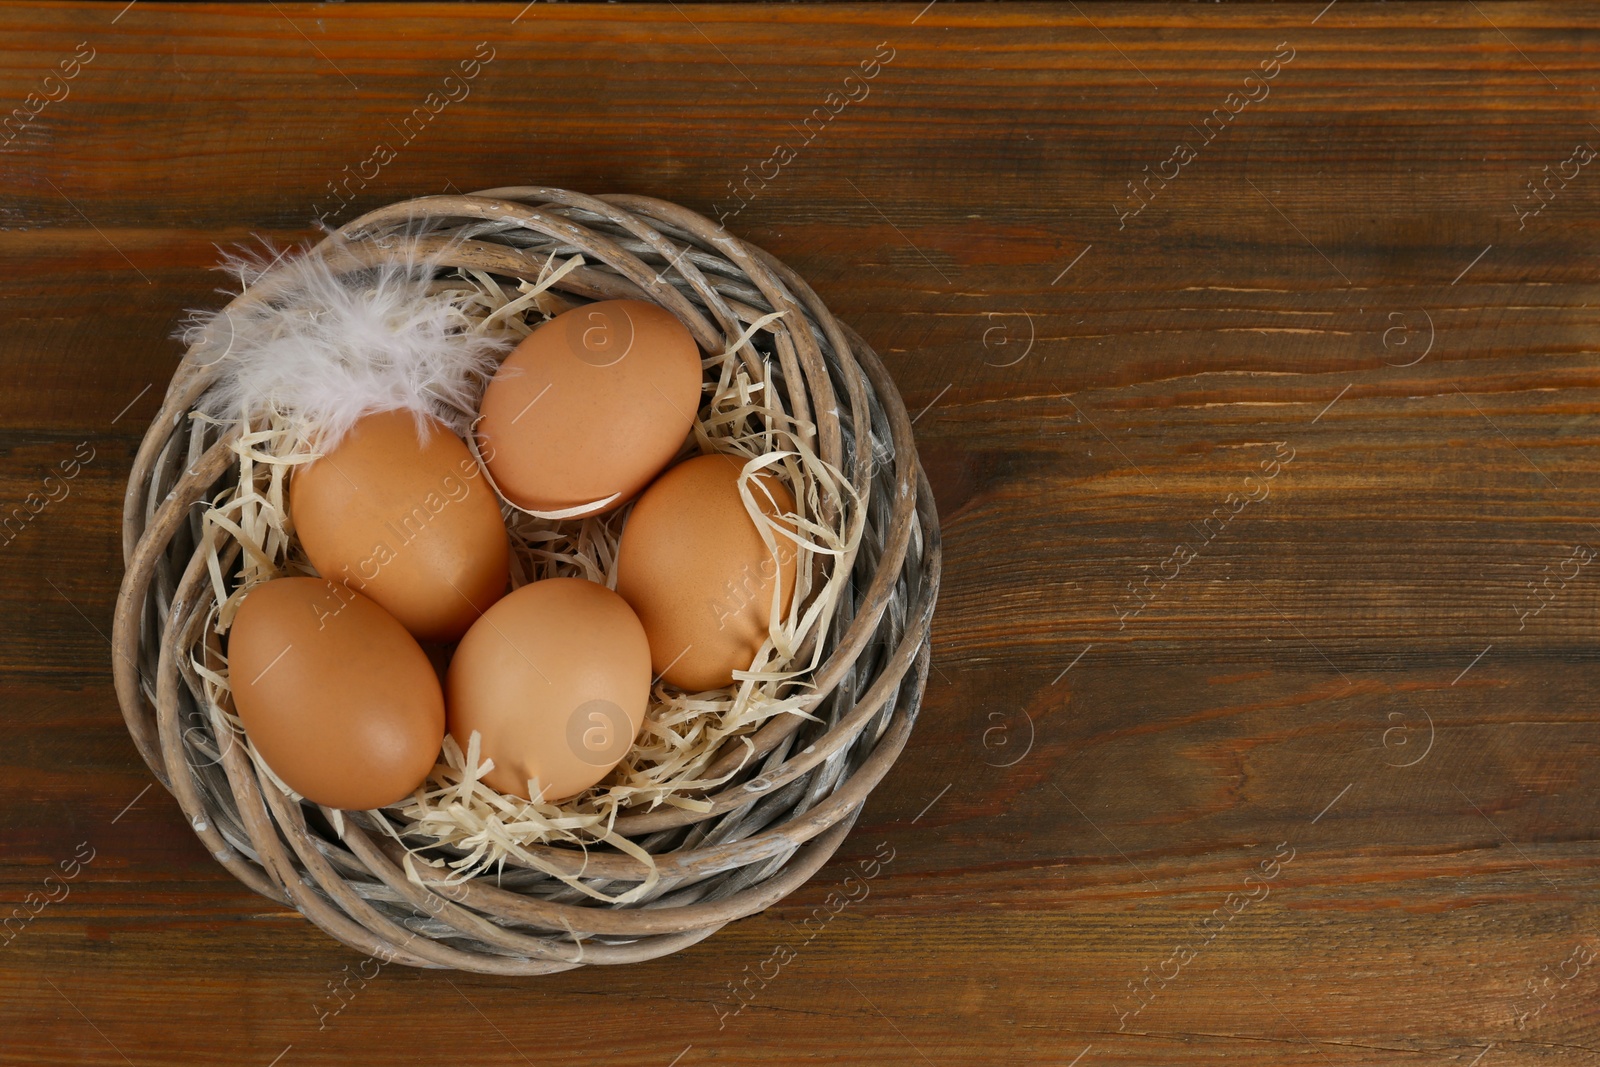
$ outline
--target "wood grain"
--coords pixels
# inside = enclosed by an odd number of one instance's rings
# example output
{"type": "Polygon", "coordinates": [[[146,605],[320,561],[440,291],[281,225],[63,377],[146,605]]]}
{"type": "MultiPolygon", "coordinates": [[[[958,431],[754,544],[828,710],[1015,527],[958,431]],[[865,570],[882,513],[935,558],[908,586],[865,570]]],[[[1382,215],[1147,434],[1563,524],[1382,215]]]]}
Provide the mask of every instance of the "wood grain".
{"type": "Polygon", "coordinates": [[[601,1063],[663,1067],[716,1062],[1570,1064],[1599,1062],[1600,708],[1594,699],[1600,567],[1561,563],[1600,545],[1597,439],[1600,173],[1585,165],[1531,217],[1533,182],[1600,138],[1594,126],[1600,8],[1590,4],[959,5],[175,5],[141,2],[0,8],[0,100],[19,108],[84,41],[96,55],[0,152],[0,446],[3,513],[37,493],[58,497],[0,537],[0,911],[19,906],[77,854],[94,857],[0,952],[0,1063],[36,1064],[601,1063]],[[727,224],[792,265],[882,353],[904,392],[943,520],[947,557],[931,684],[912,742],[833,862],[787,902],[674,957],[523,982],[385,968],[339,1010],[328,988],[363,962],[232,880],[205,852],[138,760],[115,708],[105,636],[120,574],[117,513],[131,453],[181,352],[169,335],[186,308],[217,302],[216,243],[301,240],[379,143],[395,154],[329,221],[412,195],[528,182],[667,197],[712,214],[738,206],[728,186],[794,152],[727,224]],[[407,142],[402,124],[481,42],[495,57],[407,142]],[[1295,54],[1208,144],[1198,127],[1285,43],[1295,54]],[[805,119],[878,51],[894,56],[806,141],[805,119]],[[1127,184],[1159,170],[1182,141],[1196,152],[1135,217],[1127,184]],[[823,922],[849,874],[892,849],[864,897],[823,922]],[[84,442],[94,455],[69,481],[46,480],[84,442]]]}

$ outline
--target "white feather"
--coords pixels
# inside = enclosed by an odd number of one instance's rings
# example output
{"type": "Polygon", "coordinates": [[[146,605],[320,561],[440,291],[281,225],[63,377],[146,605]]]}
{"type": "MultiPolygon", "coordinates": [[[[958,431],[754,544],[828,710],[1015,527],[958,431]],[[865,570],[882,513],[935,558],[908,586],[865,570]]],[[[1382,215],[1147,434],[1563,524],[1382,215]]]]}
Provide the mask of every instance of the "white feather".
{"type": "Polygon", "coordinates": [[[297,420],[320,451],[332,448],[362,415],[401,408],[417,414],[420,431],[426,415],[436,416],[463,436],[469,429],[482,389],[515,339],[471,332],[474,322],[457,301],[474,293],[468,282],[451,291],[429,294],[431,283],[443,270],[443,251],[421,256],[414,242],[396,237],[381,265],[342,274],[330,267],[327,257],[313,250],[272,256],[243,249],[224,255],[222,268],[235,275],[246,292],[266,278],[287,283],[276,297],[241,309],[191,310],[177,335],[198,363],[215,366],[218,375],[197,406],[212,418],[250,422],[273,411],[297,420]]]}

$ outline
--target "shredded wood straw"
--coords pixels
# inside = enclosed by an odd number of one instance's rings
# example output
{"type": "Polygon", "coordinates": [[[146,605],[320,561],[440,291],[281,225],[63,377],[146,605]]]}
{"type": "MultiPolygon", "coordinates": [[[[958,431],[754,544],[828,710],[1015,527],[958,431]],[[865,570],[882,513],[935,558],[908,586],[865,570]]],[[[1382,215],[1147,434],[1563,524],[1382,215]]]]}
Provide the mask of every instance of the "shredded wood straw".
{"type": "MultiPolygon", "coordinates": [[[[447,881],[461,881],[508,864],[538,869],[594,899],[623,904],[646,896],[659,879],[649,853],[613,830],[617,816],[667,805],[702,812],[711,806],[695,794],[729,781],[742,767],[713,778],[708,772],[730,738],[744,738],[776,715],[811,716],[802,709],[848,574],[830,560],[853,553],[865,527],[865,511],[848,480],[810,446],[814,428],[788,415],[775,394],[772,360],[758,379],[735,353],[752,338],[759,352],[781,328],[808,328],[773,312],[746,323],[744,335],[703,361],[703,398],[692,433],[678,459],[701,452],[725,452],[745,459],[740,492],[770,551],[797,552],[797,580],[790,608],[781,615],[775,589],[768,634],[749,670],[736,672],[733,686],[689,694],[660,681],[653,686],[644,723],[631,751],[601,783],[560,804],[506,797],[480,781],[490,766],[480,755],[476,732],[465,753],[447,733],[438,765],[413,796],[370,815],[406,847],[407,874],[420,884],[413,862],[451,870],[447,881]],[[604,843],[636,858],[647,872],[641,885],[614,897],[543,862],[527,846],[563,843],[581,848],[604,843]],[[796,500],[795,511],[770,520],[756,507],[757,472],[782,480],[796,500]]],[[[247,425],[236,439],[237,481],[211,501],[202,523],[221,535],[204,538],[214,603],[206,627],[197,627],[188,656],[203,685],[220,746],[226,732],[244,746],[261,775],[290,797],[301,799],[259,759],[233,712],[226,667],[204,631],[226,634],[243,596],[258,583],[281,576],[316,574],[296,540],[285,491],[292,467],[317,458],[314,429],[293,411],[267,410],[239,416],[247,425]]],[[[523,512],[501,498],[502,512],[512,541],[512,587],[543,578],[577,576],[615,588],[618,538],[630,508],[597,517],[560,521],[523,512]]],[[[451,269],[433,280],[428,298],[453,308],[462,333],[501,338],[506,349],[571,303],[551,289],[583,260],[575,255],[562,262],[547,260],[536,283],[505,280],[477,270],[451,269]]],[[[316,309],[282,304],[243,325],[269,331],[296,315],[316,315],[316,309]]],[[[469,440],[474,411],[441,406],[434,412],[469,440]]],[[[264,275],[240,275],[247,286],[264,275]]]]}

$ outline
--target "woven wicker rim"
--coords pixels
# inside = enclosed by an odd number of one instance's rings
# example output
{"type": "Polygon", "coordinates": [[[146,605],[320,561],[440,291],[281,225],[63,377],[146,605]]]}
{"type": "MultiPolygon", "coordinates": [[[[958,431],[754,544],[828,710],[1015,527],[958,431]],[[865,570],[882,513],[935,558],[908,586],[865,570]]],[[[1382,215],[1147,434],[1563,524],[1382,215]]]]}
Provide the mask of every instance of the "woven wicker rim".
{"type": "MultiPolygon", "coordinates": [[[[126,569],[113,624],[113,670],[119,701],[134,744],[216,859],[254,891],[294,907],[333,938],[384,961],[498,974],[550,973],[586,964],[627,963],[661,956],[700,941],[732,920],[762,911],[804,883],[832,855],[905,744],[919,708],[930,657],[930,627],[940,574],[939,529],[932,495],[917,459],[905,406],[877,355],[789,267],[681,206],[640,196],[591,196],[545,187],[513,187],[397,202],[354,220],[317,247],[341,270],[380,260],[387,237],[423,233],[424,247],[449,248],[445,264],[533,282],[551,254],[585,259],[553,288],[586,299],[650,299],[677,314],[706,351],[723,351],[763,314],[786,311],[772,329],[774,391],[792,416],[814,424],[816,451],[847,476],[866,505],[866,530],[852,560],[850,593],[840,599],[815,681],[814,722],[786,714],[766,723],[743,745],[727,744],[711,773],[739,772],[708,795],[709,812],[667,808],[619,817],[615,828],[653,856],[660,878],[647,899],[627,907],[597,903],[542,872],[521,867],[450,884],[444,871],[403,863],[406,851],[367,815],[298,804],[261,779],[241,746],[217,743],[201,686],[185,657],[212,605],[203,540],[219,536],[199,523],[200,507],[235,474],[231,435],[188,417],[222,355],[195,345],[181,364],[135,457],[124,505],[123,546],[126,569]]],[[[536,846],[540,859],[614,892],[641,884],[640,862],[616,850],[536,846]]],[[[271,300],[275,289],[271,273],[228,305],[271,300]]],[[[754,374],[766,364],[752,341],[737,352],[754,374]]]]}

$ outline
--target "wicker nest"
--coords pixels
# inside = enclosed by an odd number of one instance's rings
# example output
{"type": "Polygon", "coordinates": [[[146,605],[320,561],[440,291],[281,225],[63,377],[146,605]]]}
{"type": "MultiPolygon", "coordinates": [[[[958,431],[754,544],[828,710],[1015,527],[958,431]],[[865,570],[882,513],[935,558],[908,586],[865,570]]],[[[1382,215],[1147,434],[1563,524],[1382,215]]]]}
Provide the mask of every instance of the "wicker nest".
{"type": "MultiPolygon", "coordinates": [[[[126,566],[113,631],[115,682],[124,717],[139,751],[213,855],[251,889],[298,910],[335,939],[386,962],[500,974],[530,974],[656,958],[699,941],[731,921],[764,910],[801,885],[829,859],[906,743],[925,685],[940,564],[938,520],[903,403],[877,355],[786,265],[678,205],[637,196],[592,197],[552,188],[518,187],[404,201],[364,215],[323,241],[349,270],[381,262],[391,237],[419,234],[447,250],[445,265],[516,283],[536,281],[554,258],[582,257],[550,289],[581,300],[631,298],[653,301],[675,313],[706,352],[741,352],[748,366],[769,368],[772,398],[813,435],[817,455],[851,482],[865,514],[862,533],[850,552],[832,562],[851,577],[835,604],[803,713],[777,715],[746,736],[725,740],[712,769],[726,779],[687,805],[620,811],[610,829],[653,860],[650,869],[622,848],[554,843],[531,846],[543,870],[513,862],[463,880],[415,859],[429,843],[399,840],[373,824],[374,813],[337,812],[286,795],[240,747],[218,737],[220,717],[188,653],[216,611],[216,528],[200,521],[201,505],[238,482],[237,430],[190,417],[215,374],[216,359],[190,349],[135,457],[124,506],[123,545],[126,566]],[[758,322],[770,335],[761,354],[750,337],[758,322]],[[574,887],[575,880],[604,890],[611,903],[574,887]]],[[[239,311],[273,298],[271,271],[228,305],[239,311]]]]}

